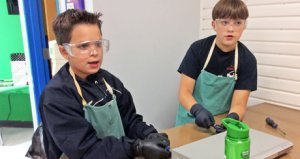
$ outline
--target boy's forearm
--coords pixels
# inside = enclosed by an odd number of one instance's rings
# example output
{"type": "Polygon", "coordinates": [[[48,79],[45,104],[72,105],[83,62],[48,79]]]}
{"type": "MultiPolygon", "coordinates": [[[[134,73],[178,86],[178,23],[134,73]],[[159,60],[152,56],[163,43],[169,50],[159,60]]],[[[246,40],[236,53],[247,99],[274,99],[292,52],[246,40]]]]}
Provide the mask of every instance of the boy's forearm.
{"type": "Polygon", "coordinates": [[[193,97],[191,93],[185,92],[183,92],[179,94],[179,101],[182,106],[188,111],[190,111],[191,107],[195,104],[197,103],[197,102],[194,97],[193,97]]]}
{"type": "Polygon", "coordinates": [[[234,112],[238,114],[239,115],[239,119],[241,120],[243,119],[246,112],[248,99],[250,94],[250,91],[248,90],[235,90],[233,94],[231,107],[229,113],[234,112]]]}

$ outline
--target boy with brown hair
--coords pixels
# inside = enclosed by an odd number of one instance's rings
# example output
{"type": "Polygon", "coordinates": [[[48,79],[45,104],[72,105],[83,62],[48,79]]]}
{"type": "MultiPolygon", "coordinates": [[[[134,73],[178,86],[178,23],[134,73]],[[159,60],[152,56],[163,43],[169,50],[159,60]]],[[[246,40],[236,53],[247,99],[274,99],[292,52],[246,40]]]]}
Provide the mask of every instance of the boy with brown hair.
{"type": "Polygon", "coordinates": [[[224,113],[229,111],[227,117],[233,118],[237,120],[242,120],[245,114],[248,99],[250,92],[257,89],[257,69],[256,60],[253,54],[239,40],[246,27],[246,21],[248,17],[248,9],[244,2],[240,0],[220,0],[214,7],[212,13],[212,27],[217,34],[200,40],[193,43],[188,50],[178,70],[181,76],[179,91],[179,100],[180,104],[177,112],[176,125],[181,125],[190,122],[194,122],[200,127],[209,128],[215,124],[213,115],[224,113]]]}
{"type": "Polygon", "coordinates": [[[117,159],[130,159],[136,157],[144,157],[147,159],[163,159],[170,158],[171,154],[169,147],[170,143],[167,135],[163,133],[158,133],[156,129],[151,125],[147,125],[143,120],[142,116],[137,113],[130,93],[119,79],[107,71],[101,68],[103,57],[103,53],[108,50],[109,45],[109,41],[102,37],[100,16],[100,12],[95,14],[84,11],[71,9],[57,16],[53,23],[53,28],[61,55],[68,61],[57,73],[47,85],[42,94],[40,99],[40,111],[42,119],[45,150],[48,159],[68,158],[75,159],[94,159],[98,158],[117,159]]]}

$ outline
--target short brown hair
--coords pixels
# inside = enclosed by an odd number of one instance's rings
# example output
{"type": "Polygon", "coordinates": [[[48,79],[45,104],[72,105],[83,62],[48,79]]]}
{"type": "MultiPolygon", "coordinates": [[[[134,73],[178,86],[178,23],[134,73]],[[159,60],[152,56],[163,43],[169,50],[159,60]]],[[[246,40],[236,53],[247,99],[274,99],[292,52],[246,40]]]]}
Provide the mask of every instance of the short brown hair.
{"type": "Polygon", "coordinates": [[[99,19],[102,14],[100,13],[90,13],[84,10],[83,10],[70,9],[58,15],[52,23],[52,26],[56,39],[58,45],[63,45],[61,44],[70,42],[71,38],[71,33],[75,25],[80,24],[97,24],[99,28],[101,35],[101,27],[102,21],[99,19]]]}
{"type": "Polygon", "coordinates": [[[249,15],[247,7],[245,3],[241,0],[219,0],[219,1],[214,7],[212,12],[212,16],[213,20],[220,18],[240,19],[247,19],[249,15]]]}

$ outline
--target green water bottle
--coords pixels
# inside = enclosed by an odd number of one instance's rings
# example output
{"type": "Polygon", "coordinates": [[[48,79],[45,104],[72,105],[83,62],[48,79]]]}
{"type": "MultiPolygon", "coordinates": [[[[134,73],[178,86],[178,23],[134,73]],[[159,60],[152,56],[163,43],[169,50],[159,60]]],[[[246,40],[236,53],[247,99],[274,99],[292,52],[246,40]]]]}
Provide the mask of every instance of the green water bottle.
{"type": "Polygon", "coordinates": [[[222,124],[227,128],[227,133],[225,139],[225,158],[228,159],[249,159],[250,157],[250,146],[249,129],[248,125],[240,121],[229,118],[226,118],[222,120],[222,124]]]}

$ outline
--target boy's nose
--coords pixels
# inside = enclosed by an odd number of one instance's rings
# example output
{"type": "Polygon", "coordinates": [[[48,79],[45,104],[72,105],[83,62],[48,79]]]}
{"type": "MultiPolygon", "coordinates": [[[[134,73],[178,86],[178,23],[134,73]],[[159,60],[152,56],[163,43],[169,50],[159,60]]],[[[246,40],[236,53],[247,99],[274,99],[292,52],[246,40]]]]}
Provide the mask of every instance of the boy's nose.
{"type": "Polygon", "coordinates": [[[233,31],[234,30],[234,26],[230,24],[228,27],[229,32],[230,31],[233,31]]]}
{"type": "Polygon", "coordinates": [[[92,49],[90,52],[90,55],[94,55],[98,54],[98,51],[96,49],[92,49]]]}

